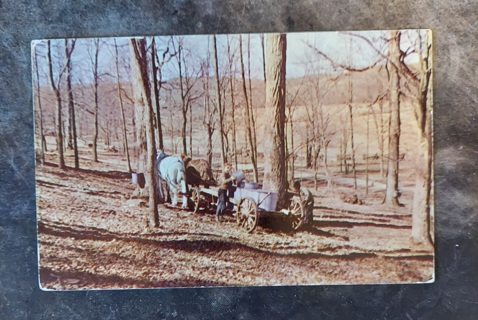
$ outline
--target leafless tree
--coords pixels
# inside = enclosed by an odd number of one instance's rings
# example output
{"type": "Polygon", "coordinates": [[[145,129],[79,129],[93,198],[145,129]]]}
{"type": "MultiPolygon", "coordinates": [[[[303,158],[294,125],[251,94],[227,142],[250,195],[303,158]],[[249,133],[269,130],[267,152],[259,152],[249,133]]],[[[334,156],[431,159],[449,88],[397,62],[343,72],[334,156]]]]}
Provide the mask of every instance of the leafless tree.
{"type": "MultiPolygon", "coordinates": [[[[352,33],[344,33],[352,37],[354,36],[363,40],[374,49],[377,56],[376,61],[365,67],[359,68],[353,66],[352,57],[352,50],[350,49],[348,64],[343,64],[336,61],[315,47],[309,44],[308,45],[316,54],[318,56],[324,58],[335,68],[344,70],[347,72],[349,87],[349,101],[347,104],[349,121],[343,120],[344,125],[342,131],[340,154],[341,155],[337,157],[340,165],[340,170],[342,173],[342,164],[345,168],[345,173],[348,173],[348,162],[349,156],[352,163],[352,170],[354,174],[354,188],[357,188],[355,164],[356,164],[356,160],[353,129],[353,108],[352,104],[353,100],[353,94],[352,73],[358,73],[373,69],[380,64],[383,60],[389,61],[391,56],[386,56],[381,50],[376,48],[370,39],[363,36],[352,33]],[[347,155],[347,150],[349,137],[352,151],[351,156],[347,155]],[[347,128],[347,121],[350,127],[351,128],[347,128]]],[[[374,120],[378,132],[378,124],[374,113],[374,120]]],[[[381,145],[381,152],[383,155],[383,144],[378,143],[381,145]]],[[[379,139],[383,139],[384,135],[380,135],[379,139]]],[[[398,186],[398,170],[397,172],[397,188],[398,186]]],[[[395,163],[398,165],[398,155],[395,163]]],[[[350,48],[352,43],[350,38],[350,48]]],[[[398,188],[396,193],[398,196],[398,188]]],[[[380,100],[383,99],[383,94],[380,100]]],[[[381,116],[381,121],[384,119],[381,116]]]]}
{"type": "Polygon", "coordinates": [[[153,36],[151,44],[151,54],[152,74],[153,90],[154,94],[154,98],[156,109],[156,119],[157,141],[160,150],[164,150],[164,149],[161,118],[160,99],[161,77],[158,73],[158,65],[157,60],[158,58],[155,39],[153,36]]]}
{"type": "Polygon", "coordinates": [[[330,141],[329,124],[329,115],[325,113],[323,104],[331,83],[334,82],[330,79],[322,79],[320,67],[317,59],[315,64],[309,63],[308,68],[312,74],[308,77],[306,86],[308,94],[311,97],[305,101],[308,125],[306,126],[308,133],[306,143],[309,150],[306,155],[306,161],[314,171],[314,187],[317,191],[318,185],[318,176],[321,158],[325,160],[324,167],[329,181],[330,176],[327,165],[327,148],[330,141]]]}
{"type": "Polygon", "coordinates": [[[414,111],[419,130],[419,139],[416,166],[416,178],[413,204],[412,223],[412,235],[414,242],[421,243],[433,243],[430,227],[430,213],[431,215],[430,203],[432,180],[432,112],[433,108],[432,101],[432,85],[433,81],[432,66],[432,48],[431,31],[427,31],[423,34],[417,30],[417,51],[419,59],[419,67],[418,76],[412,76],[407,72],[412,85],[414,85],[417,99],[414,111]]]}
{"type": "Polygon", "coordinates": [[[154,115],[151,97],[151,91],[149,78],[147,52],[146,49],[146,41],[143,37],[142,39],[130,39],[130,48],[132,59],[134,83],[135,107],[137,111],[137,115],[141,121],[137,121],[137,125],[141,128],[141,134],[144,133],[145,137],[140,135],[139,139],[143,139],[146,141],[140,141],[140,159],[139,163],[142,167],[140,172],[144,172],[148,186],[149,194],[149,213],[147,221],[147,226],[154,227],[159,227],[159,218],[157,204],[157,197],[159,193],[156,168],[156,147],[153,121],[154,115]]]}
{"type": "Polygon", "coordinates": [[[287,171],[288,181],[293,181],[295,173],[295,160],[296,154],[294,144],[294,114],[300,91],[303,84],[303,80],[301,82],[294,92],[289,92],[289,86],[288,91],[288,97],[286,100],[286,118],[285,143],[286,157],[288,166],[287,171]]]}
{"type": "Polygon", "coordinates": [[[234,166],[237,171],[238,165],[237,148],[236,133],[237,135],[236,126],[236,117],[235,110],[236,106],[235,99],[235,76],[233,71],[234,59],[234,55],[231,51],[231,44],[228,35],[227,38],[227,53],[228,57],[229,77],[229,82],[231,103],[232,137],[232,150],[234,157],[234,166]]]}
{"type": "MultiPolygon", "coordinates": [[[[318,187],[318,173],[319,157],[321,149],[318,118],[318,114],[316,108],[317,104],[319,104],[322,102],[311,99],[308,108],[306,109],[307,113],[308,128],[307,139],[307,148],[311,149],[310,158],[311,166],[314,172],[314,187],[316,191],[318,187]]],[[[317,100],[320,100],[320,92],[319,88],[315,88],[318,92],[316,96],[317,100]]],[[[319,86],[319,83],[316,85],[319,86]]],[[[319,77],[316,78],[319,79],[319,77]]]]}
{"type": "MultiPolygon", "coordinates": [[[[353,111],[353,97],[354,95],[353,90],[352,73],[348,73],[348,78],[349,98],[348,105],[350,124],[350,136],[351,152],[352,170],[354,181],[354,188],[356,191],[357,187],[356,163],[355,153],[354,134],[353,111]]],[[[353,65],[352,57],[353,55],[352,43],[352,39],[349,39],[349,65],[353,65]]]]}
{"type": "Polygon", "coordinates": [[[378,146],[380,154],[380,172],[381,176],[385,175],[384,163],[385,147],[385,142],[387,138],[388,131],[385,125],[388,121],[385,118],[384,104],[384,100],[385,96],[388,96],[388,89],[384,94],[379,96],[371,105],[370,109],[372,113],[374,125],[375,127],[378,146]],[[379,110],[376,111],[374,106],[378,103],[379,110]]]}
{"type": "Polygon", "coordinates": [[[400,81],[399,68],[401,56],[400,45],[400,31],[393,31],[390,33],[389,48],[389,66],[390,74],[389,97],[391,113],[390,118],[390,131],[388,153],[387,189],[384,202],[391,205],[398,206],[400,205],[398,198],[400,197],[398,185],[399,171],[399,162],[400,120],[400,81]]]}
{"type": "Polygon", "coordinates": [[[179,84],[181,99],[182,122],[181,131],[181,135],[183,151],[184,155],[188,153],[187,142],[188,114],[193,111],[191,109],[195,101],[200,98],[200,94],[194,91],[195,85],[199,78],[200,68],[194,69],[191,60],[191,53],[184,47],[183,40],[180,36],[179,38],[172,37],[171,45],[177,54],[175,56],[178,68],[179,78],[179,84]]]}
{"type": "Polygon", "coordinates": [[[286,137],[285,141],[286,145],[286,157],[288,166],[287,171],[288,181],[293,181],[295,174],[295,158],[296,156],[294,150],[294,114],[295,108],[294,110],[293,104],[287,104],[286,125],[286,129],[285,131],[286,137]]]}
{"type": "Polygon", "coordinates": [[[263,67],[263,71],[264,83],[266,83],[267,82],[266,73],[265,53],[265,47],[264,34],[261,34],[260,36],[262,57],[263,67]]]}
{"type": "Polygon", "coordinates": [[[94,106],[94,124],[93,145],[93,161],[98,162],[98,154],[97,149],[99,129],[98,123],[99,109],[99,59],[100,43],[100,39],[96,38],[98,39],[93,39],[94,51],[92,54],[91,58],[93,77],[93,84],[94,106]]]}
{"type": "Polygon", "coordinates": [[[219,71],[218,63],[217,42],[216,35],[213,35],[213,44],[214,58],[215,74],[216,84],[217,104],[219,112],[219,128],[221,148],[221,164],[223,167],[227,160],[227,155],[225,150],[224,135],[224,119],[222,101],[221,89],[219,71]]]}
{"type": "Polygon", "coordinates": [[[127,134],[126,121],[124,109],[123,96],[122,84],[119,65],[119,56],[117,43],[115,38],[114,40],[115,54],[116,80],[117,80],[117,96],[120,108],[122,122],[123,134],[123,140],[124,148],[127,158],[128,172],[132,172],[130,157],[128,141],[127,134]]]}
{"type": "Polygon", "coordinates": [[[151,44],[151,57],[153,78],[153,85],[155,101],[156,114],[157,142],[160,150],[164,150],[164,142],[162,126],[161,114],[160,97],[160,92],[164,83],[163,80],[163,73],[162,69],[164,65],[170,62],[177,54],[177,52],[171,52],[170,48],[172,40],[172,38],[170,38],[164,50],[161,55],[161,59],[159,53],[157,49],[157,43],[154,37],[151,44]]]}
{"type": "Polygon", "coordinates": [[[43,165],[45,161],[45,153],[47,150],[45,135],[43,125],[44,125],[42,105],[41,98],[41,94],[40,75],[39,71],[37,45],[35,45],[33,51],[34,49],[33,56],[33,65],[35,72],[36,79],[35,80],[36,85],[35,90],[36,99],[38,110],[38,120],[39,122],[37,127],[39,131],[38,135],[40,138],[40,160],[43,165]]]}
{"type": "MultiPolygon", "coordinates": [[[[256,119],[254,110],[252,97],[253,95],[252,87],[251,66],[251,51],[250,38],[250,34],[248,34],[247,39],[247,51],[248,71],[249,99],[249,103],[246,105],[250,108],[249,113],[251,125],[252,137],[252,142],[253,152],[255,156],[257,162],[258,155],[257,150],[257,136],[256,119]]],[[[265,63],[263,59],[263,61],[263,66],[265,63]]]]}
{"type": "Polygon", "coordinates": [[[68,96],[68,107],[69,123],[68,130],[69,134],[68,145],[69,148],[74,150],[74,161],[75,169],[79,169],[79,160],[77,140],[76,119],[75,110],[75,106],[71,81],[72,66],[71,61],[71,57],[75,47],[76,41],[75,39],[69,40],[65,39],[66,76],[68,96]]]}
{"type": "Polygon", "coordinates": [[[266,123],[264,133],[264,140],[268,142],[264,144],[265,165],[264,168],[264,178],[263,185],[264,189],[270,190],[278,193],[278,201],[277,206],[280,208],[285,206],[287,183],[285,151],[284,138],[285,138],[286,74],[286,34],[268,34],[266,37],[266,74],[267,78],[266,89],[266,109],[265,113],[270,122],[266,123]]]}
{"type": "Polygon", "coordinates": [[[242,37],[240,34],[239,39],[239,45],[240,59],[242,80],[242,84],[244,97],[245,109],[246,135],[249,146],[250,152],[249,151],[250,158],[253,168],[254,181],[257,182],[258,180],[257,159],[257,155],[254,151],[256,150],[256,146],[254,145],[255,141],[253,136],[253,132],[254,128],[251,119],[251,110],[250,101],[251,101],[248,97],[247,87],[246,83],[244,62],[242,42],[242,37]]]}
{"type": "Polygon", "coordinates": [[[56,81],[53,74],[53,69],[51,49],[51,42],[49,39],[47,42],[47,57],[48,71],[49,81],[50,87],[54,93],[55,97],[56,110],[55,114],[56,132],[56,140],[58,152],[58,165],[61,170],[65,170],[66,168],[64,156],[63,136],[62,119],[62,101],[60,87],[61,77],[64,71],[65,70],[60,71],[58,75],[58,79],[56,81]]]}
{"type": "Polygon", "coordinates": [[[349,132],[349,125],[350,123],[348,113],[349,113],[348,105],[339,107],[338,117],[341,125],[340,130],[340,136],[339,153],[337,156],[337,160],[339,167],[340,174],[341,173],[349,174],[349,164],[350,154],[348,154],[348,147],[350,135],[349,132]]]}

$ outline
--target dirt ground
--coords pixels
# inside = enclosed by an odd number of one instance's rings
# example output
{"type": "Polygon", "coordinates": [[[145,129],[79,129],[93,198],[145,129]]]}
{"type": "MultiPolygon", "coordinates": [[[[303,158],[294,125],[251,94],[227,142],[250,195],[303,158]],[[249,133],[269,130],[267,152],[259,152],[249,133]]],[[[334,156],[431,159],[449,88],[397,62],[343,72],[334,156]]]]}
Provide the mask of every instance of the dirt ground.
{"type": "MultiPolygon", "coordinates": [[[[360,205],[345,204],[336,197],[325,196],[325,186],[320,185],[316,195],[313,224],[296,232],[292,231],[287,220],[279,216],[265,216],[254,233],[250,234],[238,227],[230,214],[224,222],[216,222],[213,212],[199,214],[160,206],[160,229],[146,229],[147,200],[129,198],[135,188],[127,172],[114,161],[119,156],[114,153],[102,152],[99,164],[86,160],[91,157],[83,153],[80,166],[89,169],[73,170],[71,154],[66,159],[69,169],[62,173],[54,164],[56,157],[51,153],[47,155],[46,164],[37,166],[38,233],[40,280],[42,288],[55,290],[211,286],[256,286],[279,285],[342,284],[423,282],[432,280],[434,267],[433,248],[411,245],[411,216],[409,208],[388,208],[373,201],[360,205]]],[[[369,199],[379,198],[379,192],[371,189],[369,199]]]]}

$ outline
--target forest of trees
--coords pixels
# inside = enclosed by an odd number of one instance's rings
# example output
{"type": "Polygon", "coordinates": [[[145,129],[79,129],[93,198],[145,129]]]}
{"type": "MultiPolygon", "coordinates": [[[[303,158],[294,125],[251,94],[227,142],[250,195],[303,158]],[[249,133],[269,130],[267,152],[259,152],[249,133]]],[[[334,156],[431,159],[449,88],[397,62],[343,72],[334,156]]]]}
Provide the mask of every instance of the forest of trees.
{"type": "MultiPolygon", "coordinates": [[[[54,154],[59,170],[84,168],[91,162],[102,162],[102,151],[114,151],[125,165],[124,171],[145,173],[147,185],[145,195],[157,194],[158,186],[155,164],[157,148],[171,154],[183,153],[195,158],[206,158],[216,171],[226,162],[232,163],[234,168],[244,170],[249,180],[261,183],[263,188],[277,192],[280,204],[291,180],[295,178],[309,179],[313,189],[317,190],[322,179],[328,189],[333,189],[341,177],[351,177],[353,192],[366,199],[373,178],[384,182],[383,202],[390,206],[400,206],[401,162],[412,155],[414,162],[410,168],[414,181],[412,208],[413,227],[411,236],[416,243],[430,242],[430,223],[432,188],[432,66],[431,35],[429,31],[407,31],[339,33],[321,38],[320,34],[290,34],[145,37],[141,38],[48,40],[35,42],[32,51],[37,155],[38,163],[44,163],[46,153],[54,154]],[[402,120],[406,107],[410,111],[412,124],[402,120]],[[67,154],[72,154],[71,165],[64,160],[67,154]],[[330,40],[338,46],[330,51],[330,40]],[[405,125],[414,130],[404,131],[405,125]]],[[[149,196],[150,215],[147,223],[153,227],[159,226],[157,197],[149,196]]]]}

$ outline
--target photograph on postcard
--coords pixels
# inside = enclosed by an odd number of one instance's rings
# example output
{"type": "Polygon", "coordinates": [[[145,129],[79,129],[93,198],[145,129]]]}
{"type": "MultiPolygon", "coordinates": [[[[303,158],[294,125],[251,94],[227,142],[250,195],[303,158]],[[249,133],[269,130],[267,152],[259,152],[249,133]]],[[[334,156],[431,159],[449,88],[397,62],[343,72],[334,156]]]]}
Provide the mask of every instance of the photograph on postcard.
{"type": "Polygon", "coordinates": [[[434,215],[432,123],[432,35],[430,30],[367,31],[172,36],[36,40],[32,42],[32,76],[35,131],[39,280],[43,290],[123,289],[134,288],[354,284],[425,283],[434,281],[434,215]]]}

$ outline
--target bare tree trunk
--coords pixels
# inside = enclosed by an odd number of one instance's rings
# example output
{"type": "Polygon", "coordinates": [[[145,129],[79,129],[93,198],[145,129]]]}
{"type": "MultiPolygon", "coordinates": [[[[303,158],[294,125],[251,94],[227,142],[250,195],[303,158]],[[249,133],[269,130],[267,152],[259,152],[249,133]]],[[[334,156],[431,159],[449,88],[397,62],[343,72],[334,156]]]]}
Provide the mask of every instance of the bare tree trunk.
{"type": "Polygon", "coordinates": [[[251,121],[250,110],[249,102],[246,84],[244,62],[242,44],[242,35],[239,36],[240,55],[241,71],[243,88],[246,116],[245,114],[246,130],[246,135],[250,150],[250,158],[253,168],[254,182],[258,182],[257,158],[255,156],[254,151],[254,142],[252,130],[253,130],[251,121]]]}
{"type": "Polygon", "coordinates": [[[266,61],[267,70],[266,97],[266,115],[271,121],[265,125],[264,140],[268,142],[264,145],[265,163],[263,188],[278,193],[278,208],[285,208],[285,203],[287,187],[287,183],[284,140],[285,132],[284,127],[285,123],[286,73],[286,34],[268,34],[266,37],[267,44],[266,61]]]}
{"type": "Polygon", "coordinates": [[[347,119],[345,116],[342,139],[342,158],[344,169],[345,174],[348,174],[349,172],[348,167],[347,154],[348,138],[347,119]]]}
{"type": "Polygon", "coordinates": [[[432,180],[432,87],[432,79],[433,77],[431,63],[432,59],[431,36],[431,32],[427,31],[425,38],[425,48],[423,48],[421,33],[419,37],[420,43],[419,57],[422,57],[420,65],[421,70],[420,79],[418,104],[416,105],[415,114],[419,130],[419,140],[416,164],[416,179],[413,203],[412,222],[412,237],[414,242],[419,243],[433,243],[430,227],[430,218],[431,212],[430,203],[432,180]]]}
{"type": "Polygon", "coordinates": [[[210,36],[208,36],[207,51],[207,60],[205,64],[206,72],[204,72],[206,79],[205,83],[203,84],[205,93],[204,100],[204,109],[205,107],[204,121],[203,122],[206,127],[208,136],[207,143],[207,149],[206,154],[210,167],[213,159],[212,140],[215,129],[214,126],[214,122],[215,108],[211,109],[210,99],[209,80],[210,58],[210,36]]]}
{"type": "MultiPolygon", "coordinates": [[[[118,145],[120,145],[120,138],[118,132],[119,121],[115,118],[113,121],[114,135],[113,134],[114,142],[114,143],[118,143],[118,145]]],[[[119,146],[118,149],[122,148],[119,146]]]]}
{"type": "MultiPolygon", "coordinates": [[[[64,124],[68,122],[68,119],[67,119],[62,122],[62,132],[65,133],[67,132],[67,126],[64,124]]],[[[63,144],[64,149],[63,150],[64,154],[65,153],[67,148],[67,142],[65,134],[63,136],[64,139],[63,144]]],[[[61,90],[60,91],[61,93],[61,90]]]]}
{"type": "Polygon", "coordinates": [[[319,169],[318,165],[318,161],[320,152],[320,148],[318,145],[318,141],[314,141],[314,145],[313,150],[314,150],[313,159],[314,180],[314,189],[317,190],[318,190],[318,169],[319,169]]]}
{"type": "Polygon", "coordinates": [[[416,165],[416,177],[413,204],[412,221],[412,233],[413,241],[417,243],[433,243],[430,232],[430,210],[431,176],[432,159],[431,154],[432,150],[431,145],[431,110],[429,109],[424,117],[426,117],[425,122],[425,131],[420,132],[419,144],[416,165]]]}
{"type": "Polygon", "coordinates": [[[285,127],[284,132],[284,147],[285,153],[286,169],[286,173],[287,181],[290,182],[291,180],[289,174],[289,149],[289,134],[288,129],[289,131],[288,119],[289,121],[287,114],[284,126],[285,127]]]}
{"type": "Polygon", "coordinates": [[[34,47],[34,56],[33,54],[34,63],[36,78],[36,93],[37,103],[39,111],[39,130],[41,159],[40,158],[42,166],[43,165],[45,161],[46,143],[46,141],[43,128],[43,113],[41,101],[41,95],[40,90],[41,92],[40,81],[38,63],[38,58],[37,54],[36,47],[34,47]]]}
{"type": "MultiPolygon", "coordinates": [[[[317,190],[318,188],[318,162],[320,151],[319,128],[316,117],[317,113],[313,102],[311,105],[311,110],[306,109],[307,113],[308,126],[306,126],[307,130],[307,138],[308,136],[307,145],[307,149],[311,148],[309,153],[307,150],[308,164],[313,170],[314,174],[313,178],[314,184],[314,189],[317,190]]],[[[320,91],[321,90],[317,90],[317,98],[319,99],[320,95],[320,91]]],[[[318,84],[316,88],[318,89],[318,84]]]]}
{"type": "MultiPolygon", "coordinates": [[[[65,63],[66,67],[65,69],[67,84],[68,106],[67,113],[68,117],[67,120],[68,126],[68,130],[66,131],[67,135],[67,149],[73,150],[73,131],[72,110],[74,107],[73,99],[73,95],[71,89],[71,63],[69,49],[69,42],[66,38],[64,41],[65,49],[65,63]]],[[[73,40],[73,44],[74,42],[76,40],[73,40]]]]}
{"type": "Polygon", "coordinates": [[[177,60],[179,73],[179,79],[181,99],[182,123],[181,133],[182,151],[186,155],[188,151],[187,144],[188,118],[188,113],[192,107],[193,102],[200,96],[193,96],[193,91],[194,85],[198,78],[199,78],[199,74],[193,75],[190,71],[191,65],[187,61],[186,57],[190,52],[186,50],[186,56],[184,54],[184,45],[182,39],[177,40],[178,44],[177,50],[175,44],[174,37],[172,37],[172,45],[175,51],[175,52],[171,57],[175,55],[177,60]]]}
{"type": "Polygon", "coordinates": [[[51,55],[51,45],[50,41],[47,41],[47,61],[49,68],[49,80],[50,86],[55,95],[56,111],[55,115],[56,131],[56,139],[58,154],[58,165],[61,170],[65,170],[66,168],[64,157],[63,137],[62,124],[62,103],[61,94],[59,88],[55,83],[53,73],[53,69],[51,55]]]}
{"type": "Polygon", "coordinates": [[[68,114],[67,112],[68,117],[67,144],[67,149],[72,150],[74,149],[73,144],[73,114],[72,116],[74,105],[71,82],[71,61],[69,58],[69,42],[66,38],[64,41],[65,47],[65,62],[66,66],[65,71],[67,80],[68,110],[68,114]]]}
{"type": "Polygon", "coordinates": [[[231,50],[230,45],[229,38],[227,35],[227,47],[229,66],[229,83],[230,87],[231,105],[232,130],[232,139],[234,159],[234,167],[236,171],[238,168],[237,150],[236,131],[235,109],[234,86],[234,75],[232,69],[233,62],[233,58],[231,55],[231,50]]]}
{"type": "Polygon", "coordinates": [[[342,161],[343,153],[343,134],[340,139],[340,148],[339,155],[337,159],[339,163],[339,168],[341,174],[343,171],[343,165],[342,161]]]}
{"type": "Polygon", "coordinates": [[[71,40],[71,47],[69,47],[70,41],[66,40],[65,41],[66,60],[67,68],[66,66],[67,77],[66,75],[67,83],[68,96],[69,112],[70,135],[72,138],[72,142],[73,144],[75,169],[79,169],[79,160],[77,140],[76,120],[74,99],[73,94],[71,82],[71,72],[72,68],[71,63],[71,56],[75,47],[76,40],[71,40]]]}
{"type": "Polygon", "coordinates": [[[192,159],[193,157],[193,151],[192,138],[193,132],[192,125],[193,121],[192,112],[192,105],[190,105],[189,110],[189,154],[192,159]]]}
{"type": "Polygon", "coordinates": [[[222,85],[222,90],[221,94],[222,100],[222,112],[224,124],[223,128],[224,132],[224,152],[226,160],[226,162],[229,162],[230,148],[230,146],[228,134],[229,129],[227,128],[230,126],[228,122],[227,123],[226,102],[226,93],[227,89],[224,87],[227,87],[227,83],[226,83],[222,85]]]}
{"type": "Polygon", "coordinates": [[[366,187],[366,193],[365,191],[366,196],[368,196],[369,186],[369,126],[370,110],[367,110],[367,117],[366,136],[366,179],[366,183],[365,181],[366,187]]]}
{"type": "MultiPolygon", "coordinates": [[[[186,154],[187,154],[187,133],[186,135],[187,129],[187,108],[186,106],[183,112],[183,115],[181,131],[181,137],[183,153],[186,154]]],[[[187,106],[187,101],[186,104],[187,106]]]]}
{"type": "Polygon", "coordinates": [[[371,108],[370,108],[372,112],[374,124],[375,125],[377,140],[378,145],[380,154],[380,175],[383,176],[385,175],[384,164],[384,150],[385,132],[384,128],[383,107],[383,99],[379,99],[380,119],[380,123],[378,122],[376,113],[372,104],[371,108]]]}
{"type": "Polygon", "coordinates": [[[264,34],[262,34],[260,35],[261,43],[262,54],[263,64],[263,71],[264,83],[267,83],[266,70],[265,53],[265,47],[264,34]]]}
{"type": "Polygon", "coordinates": [[[306,136],[305,155],[305,165],[307,169],[310,169],[312,166],[312,154],[310,150],[310,123],[309,118],[306,123],[306,136]]]}
{"type": "Polygon", "coordinates": [[[134,78],[133,79],[134,105],[135,129],[135,146],[136,168],[137,172],[146,174],[147,170],[147,164],[148,160],[147,153],[147,143],[144,108],[145,110],[147,103],[145,95],[147,94],[147,88],[143,88],[141,68],[143,68],[141,57],[136,58],[136,46],[142,46],[144,39],[132,41],[130,43],[131,59],[133,70],[132,70],[134,78]],[[140,58],[139,62],[135,61],[140,58]]]}
{"type": "Polygon", "coordinates": [[[381,139],[380,144],[380,159],[381,165],[380,169],[381,175],[383,178],[385,175],[385,170],[384,157],[385,151],[384,153],[385,145],[385,134],[386,130],[385,129],[384,112],[383,108],[384,108],[383,104],[383,100],[381,100],[380,103],[380,123],[381,129],[380,135],[381,139]]]}
{"type": "Polygon", "coordinates": [[[105,137],[104,139],[105,145],[109,147],[111,145],[111,141],[109,129],[110,127],[109,123],[110,123],[109,119],[107,118],[104,123],[105,123],[104,126],[105,137]]]}
{"type": "MultiPolygon", "coordinates": [[[[349,105],[350,129],[351,154],[352,168],[353,175],[354,181],[354,190],[358,190],[357,189],[356,164],[354,142],[354,135],[353,112],[353,91],[352,74],[350,73],[348,74],[349,96],[349,105]]],[[[352,40],[350,37],[349,42],[349,63],[352,67],[353,63],[353,55],[352,40]]]]}
{"type": "Polygon", "coordinates": [[[173,150],[175,150],[174,136],[173,117],[171,109],[169,112],[169,116],[170,132],[170,144],[171,152],[173,153],[177,153],[173,150]]]}
{"type": "Polygon", "coordinates": [[[122,119],[123,135],[123,142],[125,151],[127,158],[128,172],[132,172],[130,157],[129,150],[127,135],[126,122],[122,94],[121,81],[119,69],[119,58],[118,49],[116,41],[116,39],[114,39],[115,51],[115,60],[117,80],[117,93],[120,109],[122,119]]]}
{"type": "Polygon", "coordinates": [[[349,107],[350,130],[351,148],[351,153],[352,169],[354,181],[354,188],[356,191],[357,187],[356,169],[355,156],[354,140],[353,121],[353,114],[352,105],[350,102],[349,107]]]}
{"type": "Polygon", "coordinates": [[[99,111],[98,94],[98,83],[99,79],[98,70],[99,43],[99,39],[95,39],[94,42],[95,46],[95,50],[93,66],[94,86],[94,104],[95,108],[94,115],[94,125],[93,148],[93,161],[98,162],[97,145],[99,131],[98,128],[98,115],[99,111]]]}
{"type": "Polygon", "coordinates": [[[158,80],[158,65],[156,64],[157,54],[156,46],[154,36],[151,45],[152,49],[151,54],[152,67],[153,79],[153,88],[156,111],[156,117],[157,137],[159,148],[160,150],[164,150],[164,146],[162,128],[161,118],[160,99],[161,78],[160,76],[158,80]],[[159,86],[158,84],[159,81],[159,86]]]}
{"type": "Polygon", "coordinates": [[[212,121],[212,117],[210,107],[211,109],[210,103],[208,95],[206,98],[205,96],[205,107],[206,111],[205,114],[205,118],[206,116],[209,118],[207,122],[205,122],[208,136],[207,143],[207,151],[206,153],[209,164],[212,164],[213,156],[213,152],[212,147],[213,149],[212,140],[214,131],[214,127],[212,121]]]}
{"type": "Polygon", "coordinates": [[[133,142],[134,140],[133,147],[133,156],[138,159],[138,155],[139,145],[137,144],[138,140],[138,134],[139,130],[137,124],[136,126],[137,120],[137,115],[136,104],[132,110],[133,112],[131,120],[132,120],[133,142]]]}
{"type": "Polygon", "coordinates": [[[252,149],[253,155],[257,163],[258,159],[257,148],[257,130],[256,125],[253,105],[252,100],[252,89],[251,68],[250,47],[250,34],[248,34],[248,49],[247,53],[248,63],[248,74],[249,96],[249,102],[248,106],[250,110],[249,114],[251,118],[252,136],[252,144],[253,148],[252,149]]]}
{"type": "Polygon", "coordinates": [[[147,62],[146,43],[145,39],[130,39],[130,47],[133,61],[133,65],[135,100],[135,105],[138,111],[141,111],[143,122],[139,122],[138,126],[143,127],[146,134],[146,150],[141,150],[146,154],[144,158],[146,159],[145,166],[145,173],[146,181],[149,187],[149,213],[147,221],[147,226],[152,227],[159,227],[159,218],[157,205],[159,192],[158,186],[158,176],[156,172],[156,150],[154,128],[153,122],[154,116],[153,108],[151,98],[151,94],[149,76],[147,62]]]}
{"type": "Polygon", "coordinates": [[[187,124],[188,100],[187,102],[184,86],[184,79],[182,67],[182,43],[180,43],[178,47],[178,64],[180,83],[180,88],[182,112],[182,118],[181,137],[183,150],[182,152],[187,155],[187,145],[186,134],[187,124]]]}
{"type": "Polygon", "coordinates": [[[328,123],[329,119],[324,119],[324,112],[322,103],[319,103],[319,112],[320,126],[322,131],[320,137],[321,143],[321,147],[322,147],[324,151],[323,160],[323,164],[325,173],[327,180],[327,188],[331,188],[332,186],[331,177],[330,172],[328,166],[328,145],[330,141],[327,138],[327,131],[328,123]]]}
{"type": "Polygon", "coordinates": [[[328,167],[328,146],[329,142],[328,141],[324,141],[323,143],[324,151],[324,168],[327,179],[327,188],[332,188],[332,180],[329,168],[328,167]]]}
{"type": "Polygon", "coordinates": [[[294,135],[293,116],[294,112],[290,110],[289,114],[290,136],[290,150],[293,152],[289,155],[290,157],[290,168],[288,172],[290,177],[291,182],[294,179],[295,175],[295,160],[294,141],[294,135]]]}
{"type": "Polygon", "coordinates": [[[215,74],[217,90],[217,96],[219,115],[219,128],[221,147],[221,164],[223,168],[225,162],[227,162],[227,155],[225,154],[224,137],[223,111],[222,106],[222,100],[220,83],[219,78],[218,64],[217,43],[216,36],[214,33],[213,38],[214,59],[215,67],[215,74]]]}
{"type": "Polygon", "coordinates": [[[391,32],[390,49],[390,106],[391,110],[390,127],[388,164],[387,181],[387,190],[385,199],[385,203],[396,206],[400,205],[398,200],[399,196],[398,184],[399,168],[399,150],[400,128],[400,80],[398,67],[400,63],[401,54],[399,44],[400,46],[400,32],[398,31],[391,32]]]}

